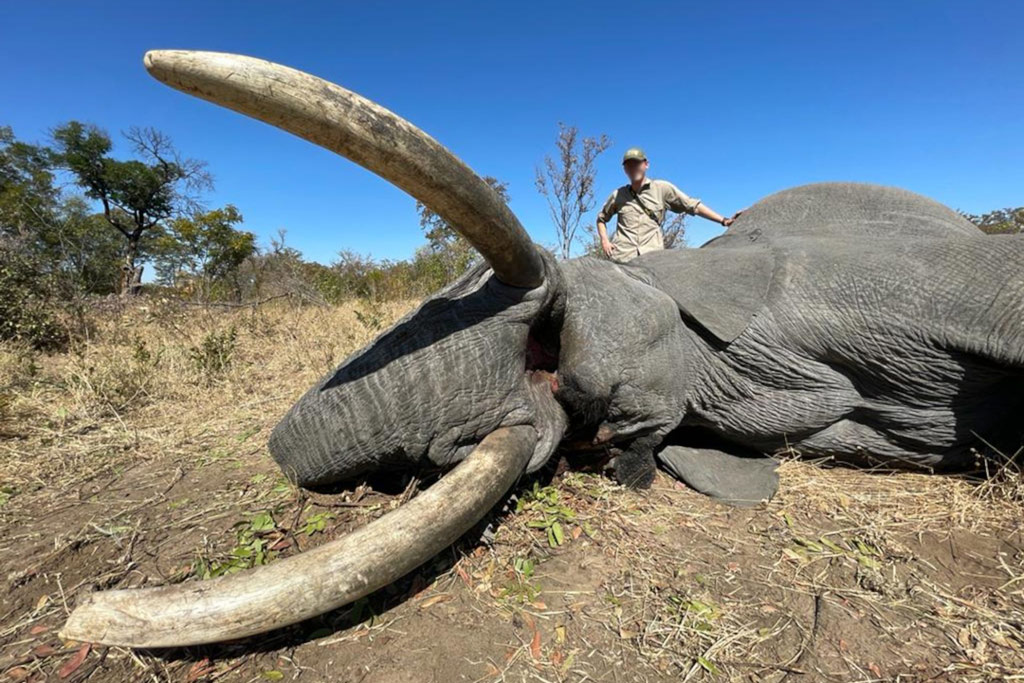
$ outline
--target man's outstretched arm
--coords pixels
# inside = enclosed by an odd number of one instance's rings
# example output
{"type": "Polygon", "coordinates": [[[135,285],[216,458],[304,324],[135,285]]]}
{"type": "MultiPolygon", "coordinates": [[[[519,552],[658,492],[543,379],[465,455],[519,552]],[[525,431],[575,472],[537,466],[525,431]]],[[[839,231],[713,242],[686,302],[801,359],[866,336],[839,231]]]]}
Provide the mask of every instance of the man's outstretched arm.
{"type": "Polygon", "coordinates": [[[734,218],[725,218],[706,205],[699,199],[689,197],[674,185],[666,182],[667,188],[666,202],[669,208],[678,213],[686,212],[693,215],[697,215],[721,224],[727,227],[732,224],[734,218]]]}
{"type": "Polygon", "coordinates": [[[702,203],[697,206],[696,214],[702,217],[728,227],[733,223],[734,218],[725,218],[709,207],[706,204],[702,203]]]}

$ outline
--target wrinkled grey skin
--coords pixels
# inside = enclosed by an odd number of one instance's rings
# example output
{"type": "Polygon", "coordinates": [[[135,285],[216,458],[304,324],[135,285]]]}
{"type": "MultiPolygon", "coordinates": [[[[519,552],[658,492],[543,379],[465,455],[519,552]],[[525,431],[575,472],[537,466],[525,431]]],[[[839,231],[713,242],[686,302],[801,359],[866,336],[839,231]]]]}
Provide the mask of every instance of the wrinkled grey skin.
{"type": "Polygon", "coordinates": [[[674,475],[712,496],[741,503],[771,496],[775,483],[773,466],[735,456],[769,454],[784,448],[854,462],[934,469],[965,468],[988,443],[1013,454],[1024,440],[1024,238],[987,236],[952,211],[923,197],[891,188],[845,183],[803,186],[771,196],[747,210],[725,234],[699,249],[654,252],[623,265],[588,257],[559,263],[545,257],[545,285],[530,291],[503,285],[480,267],[436,295],[318,383],[293,407],[271,435],[270,450],[286,472],[302,485],[328,484],[380,469],[451,465],[496,427],[531,423],[544,436],[529,466],[539,469],[562,442],[611,448],[618,479],[636,487],[650,485],[658,458],[674,475]]]}

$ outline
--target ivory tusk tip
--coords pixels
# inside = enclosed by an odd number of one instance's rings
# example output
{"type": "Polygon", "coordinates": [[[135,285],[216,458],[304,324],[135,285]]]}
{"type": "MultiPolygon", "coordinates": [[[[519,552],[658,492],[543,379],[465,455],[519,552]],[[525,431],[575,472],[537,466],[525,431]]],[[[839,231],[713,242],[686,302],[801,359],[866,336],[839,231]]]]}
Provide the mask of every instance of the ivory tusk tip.
{"type": "Polygon", "coordinates": [[[115,638],[113,639],[108,638],[108,629],[101,625],[110,618],[104,619],[102,607],[98,610],[92,595],[73,609],[64,626],[57,634],[63,639],[81,642],[99,643],[107,645],[131,645],[131,643],[124,643],[115,638]]]}
{"type": "Polygon", "coordinates": [[[143,57],[143,63],[147,71],[153,74],[161,69],[166,67],[168,63],[172,61],[175,54],[179,54],[183,51],[173,50],[148,50],[143,57]]]}
{"type": "Polygon", "coordinates": [[[143,57],[143,64],[149,74],[161,81],[166,82],[168,74],[181,68],[188,58],[199,53],[194,51],[182,50],[148,50],[143,57]]]}
{"type": "Polygon", "coordinates": [[[163,629],[146,618],[144,609],[140,610],[138,598],[145,591],[129,590],[114,590],[89,594],[83,601],[74,608],[58,634],[62,639],[98,644],[139,648],[165,647],[177,644],[180,634],[176,634],[168,642],[166,625],[163,629]]]}

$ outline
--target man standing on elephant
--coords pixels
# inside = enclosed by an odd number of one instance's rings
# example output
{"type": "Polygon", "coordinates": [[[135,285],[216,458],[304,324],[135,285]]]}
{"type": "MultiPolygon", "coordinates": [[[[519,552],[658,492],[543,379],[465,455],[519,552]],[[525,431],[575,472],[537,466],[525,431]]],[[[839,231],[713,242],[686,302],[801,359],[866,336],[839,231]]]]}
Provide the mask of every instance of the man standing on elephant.
{"type": "Polygon", "coordinates": [[[730,218],[725,218],[697,199],[692,199],[668,181],[647,178],[649,164],[643,149],[634,147],[627,150],[623,158],[623,169],[630,183],[613,191],[598,214],[597,227],[602,249],[605,255],[618,262],[626,262],[645,252],[664,249],[662,226],[667,210],[700,216],[728,227],[734,220],[730,218]],[[618,216],[613,239],[608,238],[607,223],[614,214],[618,216]]]}

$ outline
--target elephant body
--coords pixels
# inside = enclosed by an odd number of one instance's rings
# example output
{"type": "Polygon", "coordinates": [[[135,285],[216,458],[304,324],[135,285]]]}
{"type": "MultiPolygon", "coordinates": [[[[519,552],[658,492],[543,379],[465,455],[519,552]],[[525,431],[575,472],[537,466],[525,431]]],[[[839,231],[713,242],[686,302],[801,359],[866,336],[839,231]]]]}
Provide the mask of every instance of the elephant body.
{"type": "Polygon", "coordinates": [[[1017,418],[1024,407],[1024,244],[1020,236],[987,236],[942,205],[897,189],[852,184],[821,184],[781,193],[752,208],[738,227],[700,249],[649,253],[624,266],[589,259],[564,264],[574,319],[563,328],[574,341],[562,345],[559,399],[569,404],[574,425],[590,417],[594,433],[624,444],[626,479],[642,484],[651,478],[654,452],[678,426],[673,444],[716,437],[718,450],[771,453],[784,449],[857,463],[942,470],[966,467],[991,447],[1012,456],[1024,441],[1024,428],[1017,418]],[[593,424],[595,399],[608,408],[598,423],[593,424]],[[683,315],[672,325],[675,310],[683,315]]]}
{"type": "Polygon", "coordinates": [[[641,488],[651,482],[658,459],[683,480],[703,479],[732,461],[738,468],[726,480],[760,464],[731,456],[771,454],[784,449],[856,463],[941,470],[966,467],[991,446],[1012,455],[1024,440],[1019,416],[1024,405],[1024,237],[985,235],[949,209],[910,192],[867,185],[829,183],[783,191],[753,206],[727,233],[701,248],[653,252],[624,265],[588,257],[548,265],[546,287],[528,292],[503,286],[479,268],[420,308],[311,390],[275,431],[270,448],[285,468],[308,464],[319,453],[316,476],[299,476],[304,483],[324,483],[387,464],[451,464],[487,432],[499,427],[531,423],[544,436],[530,467],[540,467],[562,439],[612,451],[619,480],[641,488]],[[387,421],[368,415],[368,405],[389,415],[387,421]],[[359,450],[378,458],[368,465],[359,450]]]}

